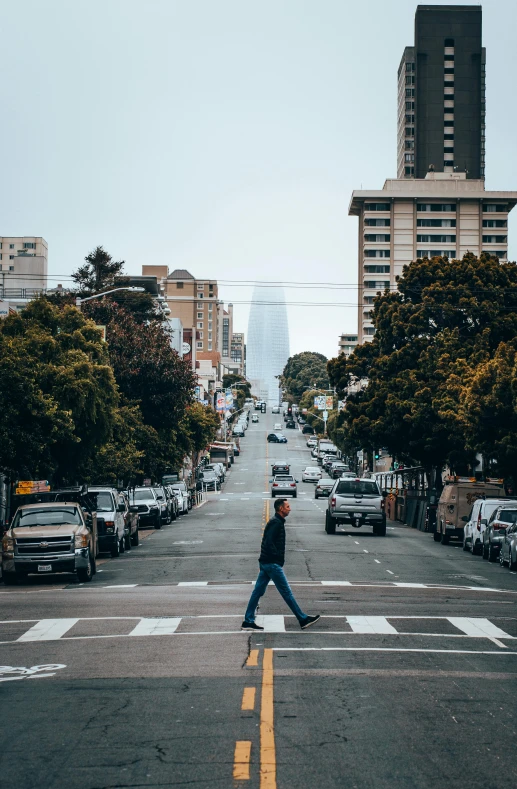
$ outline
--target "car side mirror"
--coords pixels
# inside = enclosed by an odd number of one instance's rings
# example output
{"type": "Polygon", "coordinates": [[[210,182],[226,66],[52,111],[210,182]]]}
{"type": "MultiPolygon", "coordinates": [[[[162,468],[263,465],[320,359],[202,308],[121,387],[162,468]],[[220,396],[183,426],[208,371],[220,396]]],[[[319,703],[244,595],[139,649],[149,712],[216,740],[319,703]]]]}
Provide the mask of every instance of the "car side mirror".
{"type": "Polygon", "coordinates": [[[297,479],[294,480],[296,481],[294,482],[299,483],[299,480],[297,479]]]}
{"type": "Polygon", "coordinates": [[[487,519],[482,519],[481,522],[481,524],[486,526],[488,522],[487,519]]]}
{"type": "Polygon", "coordinates": [[[269,483],[271,483],[275,480],[271,479],[270,478],[269,483]]]}
{"type": "Polygon", "coordinates": [[[129,512],[133,513],[137,513],[138,511],[138,506],[135,505],[131,505],[129,508],[129,512]]]}
{"type": "Polygon", "coordinates": [[[117,512],[121,513],[125,512],[125,504],[123,503],[119,503],[117,507],[117,512]]]}
{"type": "Polygon", "coordinates": [[[461,520],[464,522],[468,522],[469,520],[469,516],[466,515],[461,518],[461,520]]]}

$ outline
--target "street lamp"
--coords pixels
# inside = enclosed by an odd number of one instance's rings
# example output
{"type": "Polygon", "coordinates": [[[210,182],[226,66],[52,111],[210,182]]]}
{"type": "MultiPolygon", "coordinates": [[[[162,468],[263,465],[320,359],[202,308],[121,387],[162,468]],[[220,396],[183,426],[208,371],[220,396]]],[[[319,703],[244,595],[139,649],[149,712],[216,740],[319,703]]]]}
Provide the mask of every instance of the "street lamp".
{"type": "Polygon", "coordinates": [[[135,286],[130,286],[126,287],[121,287],[115,288],[111,290],[89,296],[84,298],[76,297],[76,307],[80,309],[82,304],[87,301],[105,296],[115,292],[121,291],[140,292],[144,292],[146,288],[135,286]]]}

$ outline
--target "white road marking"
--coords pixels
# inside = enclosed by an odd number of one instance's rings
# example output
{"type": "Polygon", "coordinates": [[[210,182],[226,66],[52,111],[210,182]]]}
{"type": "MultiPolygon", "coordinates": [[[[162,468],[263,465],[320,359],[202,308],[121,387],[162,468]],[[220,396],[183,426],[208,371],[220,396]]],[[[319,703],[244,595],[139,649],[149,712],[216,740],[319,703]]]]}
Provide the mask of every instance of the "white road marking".
{"type": "Polygon", "coordinates": [[[174,540],[173,545],[188,545],[201,544],[204,542],[201,540],[194,540],[190,541],[184,540],[182,541],[175,541],[174,540]]]}
{"type": "Polygon", "coordinates": [[[457,617],[447,617],[448,621],[468,636],[474,636],[476,637],[483,636],[491,638],[511,638],[511,636],[497,627],[487,619],[483,618],[457,617]]]}
{"type": "Polygon", "coordinates": [[[363,549],[363,552],[368,553],[370,552],[366,549],[363,549]]]}
{"type": "Polygon", "coordinates": [[[109,589],[107,588],[133,588],[137,586],[137,584],[119,584],[117,585],[108,585],[103,588],[109,589]]]}
{"type": "Polygon", "coordinates": [[[355,543],[355,544],[359,545],[359,542],[358,541],[354,541],[355,543]]]}
{"type": "Polygon", "coordinates": [[[322,580],[321,585],[328,586],[350,586],[353,584],[349,581],[323,581],[322,580]]]}
{"type": "Polygon", "coordinates": [[[272,647],[273,651],[284,652],[290,651],[294,652],[303,651],[337,651],[360,652],[376,652],[429,653],[454,654],[491,655],[517,656],[517,652],[491,651],[483,651],[450,649],[412,648],[362,647],[289,647],[285,648],[277,647],[272,647]]]}
{"type": "Polygon", "coordinates": [[[407,588],[427,588],[425,584],[419,583],[411,583],[397,582],[393,582],[396,587],[407,588]]]}
{"type": "Polygon", "coordinates": [[[397,630],[387,621],[386,617],[378,616],[347,616],[347,621],[354,633],[371,634],[397,634],[397,630]]]}
{"type": "Polygon", "coordinates": [[[128,635],[131,636],[168,635],[175,632],[181,621],[181,617],[172,617],[168,618],[143,618],[128,635]]]}
{"type": "Polygon", "coordinates": [[[246,494],[244,495],[248,495],[248,494],[250,495],[254,493],[252,491],[243,492],[246,494]]]}
{"type": "Polygon", "coordinates": [[[195,587],[206,586],[208,585],[208,581],[190,581],[188,582],[180,582],[179,581],[178,586],[189,587],[195,587]]]}
{"type": "Polygon", "coordinates": [[[379,564],[382,562],[378,561],[380,560],[374,559],[374,563],[375,562],[379,564]]]}
{"type": "Polygon", "coordinates": [[[392,575],[394,575],[394,574],[391,570],[387,570],[385,571],[392,575]]]}
{"type": "Polygon", "coordinates": [[[258,615],[256,618],[256,623],[264,628],[264,632],[275,633],[286,633],[284,615],[258,615]]]}
{"type": "Polygon", "coordinates": [[[248,501],[249,499],[248,497],[244,497],[244,498],[239,499],[242,501],[248,501]]]}
{"type": "Polygon", "coordinates": [[[17,639],[18,642],[27,642],[38,641],[55,640],[60,638],[76,624],[79,620],[76,618],[67,618],[65,619],[46,619],[38,621],[35,625],[17,639]]]}

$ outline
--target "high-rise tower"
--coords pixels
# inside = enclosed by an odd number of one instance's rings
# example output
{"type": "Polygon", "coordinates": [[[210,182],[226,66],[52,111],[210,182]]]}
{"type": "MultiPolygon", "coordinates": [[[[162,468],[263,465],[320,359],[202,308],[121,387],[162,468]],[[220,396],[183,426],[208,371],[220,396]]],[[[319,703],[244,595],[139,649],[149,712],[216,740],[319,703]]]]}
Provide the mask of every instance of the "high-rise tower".
{"type": "Polygon", "coordinates": [[[249,315],[246,366],[247,379],[252,383],[252,392],[270,405],[277,405],[279,401],[279,385],[278,376],[282,373],[289,356],[289,331],[284,292],[282,287],[267,287],[256,285],[253,292],[252,302],[249,315]]]}
{"type": "Polygon", "coordinates": [[[465,172],[468,179],[485,179],[485,50],[482,46],[482,6],[439,6],[419,5],[415,17],[415,45],[405,48],[398,71],[397,178],[424,178],[430,168],[437,172],[465,172]]]}

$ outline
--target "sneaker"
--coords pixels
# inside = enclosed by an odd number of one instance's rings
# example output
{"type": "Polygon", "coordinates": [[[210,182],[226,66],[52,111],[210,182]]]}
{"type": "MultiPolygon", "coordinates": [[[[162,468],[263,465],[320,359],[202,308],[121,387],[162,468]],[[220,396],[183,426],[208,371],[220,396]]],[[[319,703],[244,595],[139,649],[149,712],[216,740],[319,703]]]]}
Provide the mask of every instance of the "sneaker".
{"type": "Polygon", "coordinates": [[[242,625],[241,626],[241,630],[252,631],[262,631],[265,629],[253,622],[251,622],[243,621],[242,625]]]}
{"type": "Polygon", "coordinates": [[[320,619],[320,615],[316,615],[314,616],[310,616],[306,617],[306,619],[300,621],[300,625],[301,629],[305,629],[307,628],[316,622],[320,619]]]}

